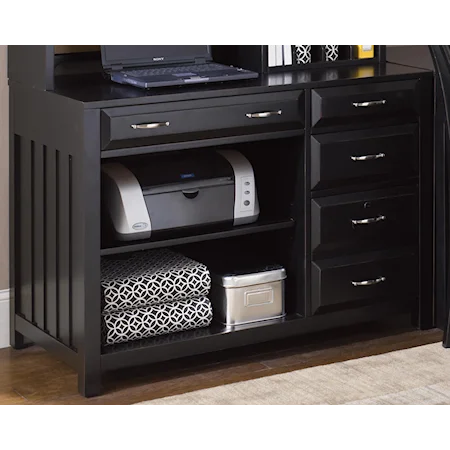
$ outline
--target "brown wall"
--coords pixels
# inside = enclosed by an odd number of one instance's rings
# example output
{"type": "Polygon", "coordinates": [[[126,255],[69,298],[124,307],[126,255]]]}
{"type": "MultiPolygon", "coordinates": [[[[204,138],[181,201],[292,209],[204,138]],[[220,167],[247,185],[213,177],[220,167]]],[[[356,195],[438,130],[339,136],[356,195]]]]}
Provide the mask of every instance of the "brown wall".
{"type": "Polygon", "coordinates": [[[433,62],[429,50],[428,46],[410,45],[412,46],[388,46],[387,53],[387,57],[388,61],[393,62],[400,64],[420,67],[425,69],[434,70],[433,62]]]}
{"type": "Polygon", "coordinates": [[[8,99],[7,76],[7,46],[1,45],[0,48],[0,290],[7,289],[9,285],[8,266],[8,143],[9,139],[8,124],[8,99]]]}

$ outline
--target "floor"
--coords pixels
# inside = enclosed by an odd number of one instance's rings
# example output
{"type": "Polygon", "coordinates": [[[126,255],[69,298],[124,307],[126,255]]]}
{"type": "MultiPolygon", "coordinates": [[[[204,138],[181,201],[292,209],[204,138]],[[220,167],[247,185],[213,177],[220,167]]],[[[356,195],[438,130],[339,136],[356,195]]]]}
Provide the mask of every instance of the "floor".
{"type": "Polygon", "coordinates": [[[105,395],[91,399],[85,399],[77,394],[76,375],[73,370],[37,346],[20,351],[9,349],[0,349],[0,404],[131,404],[235,382],[248,380],[325,364],[359,358],[442,341],[442,332],[438,330],[418,331],[403,323],[367,324],[274,342],[179,360],[105,375],[104,383],[105,395]]]}

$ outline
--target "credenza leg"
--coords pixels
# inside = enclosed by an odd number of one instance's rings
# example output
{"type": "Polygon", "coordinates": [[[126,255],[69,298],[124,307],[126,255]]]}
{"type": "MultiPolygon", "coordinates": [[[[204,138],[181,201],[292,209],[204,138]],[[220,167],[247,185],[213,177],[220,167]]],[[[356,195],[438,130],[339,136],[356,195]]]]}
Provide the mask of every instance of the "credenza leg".
{"type": "Polygon", "coordinates": [[[11,347],[17,350],[21,350],[26,348],[33,344],[25,338],[22,334],[18,332],[13,330],[10,335],[10,343],[11,347]]]}
{"type": "Polygon", "coordinates": [[[103,390],[102,383],[102,378],[101,373],[95,373],[87,374],[84,370],[78,374],[78,388],[79,394],[87,398],[95,397],[102,395],[103,390]]]}

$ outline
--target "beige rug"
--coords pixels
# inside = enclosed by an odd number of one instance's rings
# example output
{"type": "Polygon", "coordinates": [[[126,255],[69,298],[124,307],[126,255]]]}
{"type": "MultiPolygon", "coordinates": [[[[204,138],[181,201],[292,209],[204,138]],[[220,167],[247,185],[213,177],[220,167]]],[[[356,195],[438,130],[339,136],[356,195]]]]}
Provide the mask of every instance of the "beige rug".
{"type": "Polygon", "coordinates": [[[212,388],[166,398],[140,403],[142,405],[277,405],[293,404],[298,405],[323,404],[362,404],[369,405],[392,404],[414,405],[419,404],[450,404],[450,350],[445,350],[440,343],[423,346],[381,355],[316,367],[278,375],[212,388]]]}

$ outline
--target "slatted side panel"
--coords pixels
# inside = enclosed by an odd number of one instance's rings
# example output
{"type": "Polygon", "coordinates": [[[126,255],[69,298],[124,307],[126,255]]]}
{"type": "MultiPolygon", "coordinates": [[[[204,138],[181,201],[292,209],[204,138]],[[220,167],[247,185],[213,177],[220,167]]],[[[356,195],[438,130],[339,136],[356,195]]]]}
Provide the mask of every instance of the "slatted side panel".
{"type": "Polygon", "coordinates": [[[23,138],[20,138],[20,153],[19,157],[20,171],[20,180],[19,211],[19,220],[18,227],[20,231],[20,275],[21,285],[19,299],[19,312],[30,322],[34,322],[33,311],[33,242],[33,199],[32,195],[33,177],[33,159],[34,142],[23,138]]]}
{"type": "Polygon", "coordinates": [[[59,280],[58,271],[58,256],[57,247],[58,243],[57,220],[57,182],[58,178],[57,167],[58,153],[46,147],[44,158],[45,182],[45,247],[46,271],[45,275],[46,285],[46,330],[54,337],[58,337],[58,318],[59,314],[58,289],[59,280]]]}
{"type": "Polygon", "coordinates": [[[19,178],[19,195],[20,201],[17,224],[19,224],[20,236],[18,243],[20,258],[19,264],[20,294],[17,299],[16,312],[20,314],[27,320],[68,346],[73,347],[72,257],[72,220],[73,216],[72,205],[72,156],[57,149],[52,149],[41,143],[17,136],[16,141],[16,161],[19,167],[17,174],[19,178]]]}
{"type": "Polygon", "coordinates": [[[71,157],[58,154],[57,162],[58,184],[59,186],[57,198],[58,222],[58,244],[57,248],[58,254],[58,294],[59,306],[58,331],[60,340],[70,347],[72,343],[71,310],[72,291],[71,293],[71,238],[71,178],[71,157]]]}
{"type": "Polygon", "coordinates": [[[39,328],[46,330],[45,309],[45,280],[45,209],[44,194],[45,182],[44,155],[45,147],[41,144],[34,142],[33,164],[33,240],[34,244],[33,249],[33,264],[34,286],[33,298],[34,312],[33,320],[39,328]]]}

